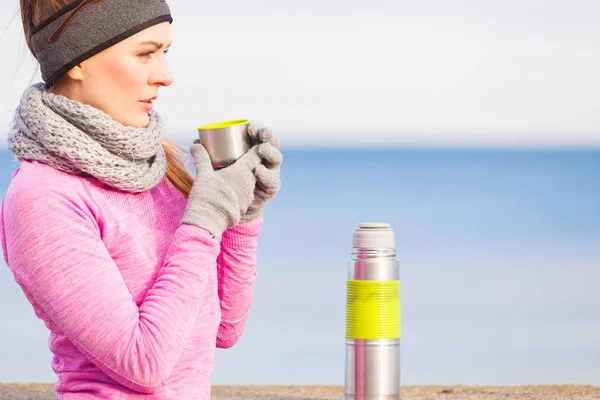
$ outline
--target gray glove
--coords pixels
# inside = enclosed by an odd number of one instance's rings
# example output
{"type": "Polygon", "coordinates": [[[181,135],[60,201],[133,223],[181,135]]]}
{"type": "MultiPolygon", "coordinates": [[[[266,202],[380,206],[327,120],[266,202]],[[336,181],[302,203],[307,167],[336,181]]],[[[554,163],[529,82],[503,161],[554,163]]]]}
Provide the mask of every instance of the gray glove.
{"type": "Polygon", "coordinates": [[[185,212],[181,223],[196,225],[204,228],[211,232],[214,237],[220,241],[224,230],[239,223],[241,213],[245,212],[253,199],[256,182],[255,169],[261,165],[261,158],[258,153],[259,146],[254,146],[234,163],[228,167],[214,171],[209,156],[203,145],[196,141],[190,149],[196,171],[196,177],[189,195],[185,212]]]}
{"type": "Polygon", "coordinates": [[[254,199],[248,208],[246,212],[241,215],[241,221],[245,222],[250,221],[257,217],[262,212],[266,202],[274,197],[280,188],[280,168],[283,158],[279,148],[280,146],[279,139],[267,128],[251,122],[248,127],[248,132],[254,142],[259,142],[258,149],[258,154],[264,162],[256,167],[255,174],[257,182],[254,191],[254,199]]]}

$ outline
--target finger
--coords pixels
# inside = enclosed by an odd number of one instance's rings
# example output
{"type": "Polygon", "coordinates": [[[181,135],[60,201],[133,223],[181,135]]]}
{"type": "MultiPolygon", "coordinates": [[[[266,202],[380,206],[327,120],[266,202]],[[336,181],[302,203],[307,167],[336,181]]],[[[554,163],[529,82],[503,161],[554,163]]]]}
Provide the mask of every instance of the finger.
{"type": "Polygon", "coordinates": [[[260,140],[258,136],[260,132],[263,128],[263,126],[255,122],[251,121],[248,125],[247,132],[248,130],[248,134],[252,139],[256,140],[260,140]]]}
{"type": "Polygon", "coordinates": [[[266,129],[266,130],[262,131],[259,133],[259,137],[262,143],[269,143],[278,150],[280,146],[280,142],[279,140],[270,130],[266,129]]]}
{"type": "Polygon", "coordinates": [[[252,139],[256,140],[262,143],[271,143],[275,148],[279,149],[280,145],[279,139],[274,135],[270,129],[261,125],[257,123],[250,122],[248,128],[248,132],[252,139]]]}
{"type": "Polygon", "coordinates": [[[271,134],[271,138],[267,141],[277,149],[280,149],[280,141],[278,137],[273,134],[271,134]]]}
{"type": "Polygon", "coordinates": [[[282,153],[269,143],[264,143],[258,146],[258,155],[264,160],[264,164],[271,169],[274,167],[280,166],[282,162],[283,158],[282,153]]]}
{"type": "Polygon", "coordinates": [[[259,129],[257,136],[260,141],[260,142],[265,143],[269,142],[272,139],[273,135],[270,129],[265,127],[263,127],[260,131],[259,129]]]}
{"type": "Polygon", "coordinates": [[[278,170],[271,170],[263,165],[259,165],[256,169],[255,174],[258,185],[266,192],[272,194],[276,193],[279,189],[280,185],[280,175],[278,170]]]}
{"type": "Polygon", "coordinates": [[[190,148],[190,153],[194,161],[194,164],[197,172],[205,170],[213,170],[210,158],[204,146],[199,143],[195,142],[190,148]]]}
{"type": "Polygon", "coordinates": [[[254,146],[251,148],[234,163],[234,165],[239,165],[252,171],[254,171],[257,166],[261,164],[262,160],[258,153],[258,146],[254,146]]]}
{"type": "Polygon", "coordinates": [[[259,132],[258,135],[260,142],[265,143],[269,143],[275,147],[277,149],[281,148],[280,147],[280,142],[277,136],[275,136],[269,128],[265,128],[259,132]]]}

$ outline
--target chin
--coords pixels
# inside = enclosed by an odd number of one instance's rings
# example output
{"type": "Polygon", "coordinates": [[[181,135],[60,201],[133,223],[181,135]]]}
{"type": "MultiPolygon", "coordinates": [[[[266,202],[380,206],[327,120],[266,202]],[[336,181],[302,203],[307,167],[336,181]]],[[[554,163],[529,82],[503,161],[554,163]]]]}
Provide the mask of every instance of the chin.
{"type": "Polygon", "coordinates": [[[144,114],[144,116],[140,118],[139,125],[137,126],[141,128],[145,128],[149,125],[150,121],[150,117],[148,114],[144,114]]]}

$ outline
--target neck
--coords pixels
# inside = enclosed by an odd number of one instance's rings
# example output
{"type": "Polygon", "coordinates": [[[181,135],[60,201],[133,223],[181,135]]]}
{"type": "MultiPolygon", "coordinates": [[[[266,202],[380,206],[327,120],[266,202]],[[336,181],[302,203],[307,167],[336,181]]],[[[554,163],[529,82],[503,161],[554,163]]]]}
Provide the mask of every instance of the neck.
{"type": "Polygon", "coordinates": [[[65,75],[49,88],[48,92],[56,95],[60,95],[70,99],[77,102],[85,104],[81,91],[76,83],[68,79],[68,75],[65,75]]]}

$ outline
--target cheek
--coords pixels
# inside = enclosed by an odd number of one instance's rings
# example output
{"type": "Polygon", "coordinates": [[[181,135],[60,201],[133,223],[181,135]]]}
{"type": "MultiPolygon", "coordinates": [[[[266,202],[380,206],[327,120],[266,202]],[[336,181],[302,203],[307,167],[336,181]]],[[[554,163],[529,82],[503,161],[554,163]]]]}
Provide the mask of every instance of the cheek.
{"type": "Polygon", "coordinates": [[[103,92],[104,102],[109,101],[113,104],[118,103],[122,106],[130,103],[139,101],[143,95],[144,83],[144,73],[142,64],[133,57],[122,57],[117,60],[106,60],[95,68],[94,75],[96,79],[98,91],[103,92]]]}
{"type": "Polygon", "coordinates": [[[140,105],[139,101],[149,94],[144,80],[145,76],[145,67],[134,57],[121,57],[103,60],[89,67],[90,76],[85,91],[88,104],[92,105],[108,114],[114,119],[125,125],[142,127],[148,124],[146,113],[140,105]]]}
{"type": "Polygon", "coordinates": [[[124,100],[131,99],[139,100],[140,92],[143,87],[143,69],[138,61],[134,59],[118,63],[113,63],[106,69],[109,79],[111,79],[115,90],[124,100]]]}

